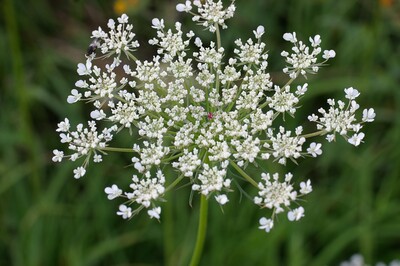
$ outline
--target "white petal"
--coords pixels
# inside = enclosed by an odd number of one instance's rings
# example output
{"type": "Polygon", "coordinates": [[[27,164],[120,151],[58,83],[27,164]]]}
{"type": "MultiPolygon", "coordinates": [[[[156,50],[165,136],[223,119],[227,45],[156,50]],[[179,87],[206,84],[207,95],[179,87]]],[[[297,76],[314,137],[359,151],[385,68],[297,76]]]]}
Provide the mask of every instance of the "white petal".
{"type": "Polygon", "coordinates": [[[176,10],[179,12],[184,12],[185,8],[185,5],[181,3],[180,3],[176,5],[176,10]]]}
{"type": "Polygon", "coordinates": [[[292,33],[286,33],[283,35],[283,39],[290,42],[295,43],[297,42],[296,35],[296,33],[294,32],[292,33]]]}
{"type": "Polygon", "coordinates": [[[363,116],[362,121],[367,122],[373,122],[376,116],[375,112],[373,108],[369,108],[371,109],[364,109],[363,112],[363,116]]]}
{"type": "Polygon", "coordinates": [[[156,207],[152,209],[147,212],[151,219],[152,218],[160,219],[161,209],[161,207],[156,207]]]}

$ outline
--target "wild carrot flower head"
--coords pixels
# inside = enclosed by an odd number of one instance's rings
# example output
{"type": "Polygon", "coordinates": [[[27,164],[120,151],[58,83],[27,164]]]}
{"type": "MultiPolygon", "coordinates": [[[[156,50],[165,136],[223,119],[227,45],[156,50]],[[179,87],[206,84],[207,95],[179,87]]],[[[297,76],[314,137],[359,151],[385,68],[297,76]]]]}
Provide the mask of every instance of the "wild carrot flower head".
{"type": "Polygon", "coordinates": [[[299,77],[317,73],[322,65],[335,56],[334,50],[321,51],[321,37],[317,35],[309,38],[310,45],[298,40],[295,33],[285,33],[282,38],[292,45],[290,52],[281,52],[287,65],[282,71],[289,76],[286,84],[275,84],[268,72],[268,57],[267,46],[261,39],[265,33],[264,26],[259,26],[253,31],[254,37],[247,40],[236,39],[232,57],[228,57],[220,41],[220,28],[227,28],[226,21],[234,16],[235,8],[233,1],[227,8],[219,1],[208,0],[203,1],[187,1],[176,6],[177,11],[190,13],[200,25],[216,35],[216,42],[205,42],[177,21],[172,29],[166,29],[163,19],[155,18],[150,26],[154,31],[154,37],[149,40],[149,44],[155,47],[156,52],[151,60],[139,60],[139,43],[135,39],[134,26],[128,22],[128,16],[124,14],[115,21],[109,20],[106,31],[100,27],[91,33],[98,45],[95,54],[87,55],[86,62],[78,64],[77,72],[80,77],[67,100],[71,104],[84,101],[93,106],[87,128],[81,123],[73,130],[67,117],[58,126],[61,142],[66,144],[70,153],[66,156],[63,151],[54,150],[53,161],[59,162],[66,158],[75,161],[82,158],[84,162],[74,170],[75,179],[84,176],[89,162],[100,163],[109,151],[132,151],[132,175],[130,187],[119,188],[115,183],[104,189],[109,200],[123,199],[117,214],[127,219],[145,208],[150,218],[160,219],[163,196],[181,182],[190,183],[192,191],[206,196],[221,205],[229,204],[229,193],[236,190],[232,183],[249,182],[259,190],[252,200],[262,208],[270,209],[270,218],[261,218],[259,228],[268,232],[273,226],[273,219],[276,214],[286,211],[289,221],[296,221],[304,216],[304,209],[296,200],[312,191],[311,180],[297,182],[292,173],[260,173],[251,177],[245,170],[251,164],[257,165],[268,159],[284,166],[289,161],[297,162],[301,157],[316,157],[322,154],[322,144],[307,139],[324,134],[330,142],[339,134],[357,147],[365,136],[361,131],[363,124],[374,120],[375,114],[372,108],[363,110],[361,121],[356,118],[359,107],[355,99],[361,94],[354,88],[345,89],[346,101],[329,99],[327,110],[320,108],[317,114],[311,114],[307,120],[316,124],[316,132],[305,133],[302,127],[289,128],[278,117],[287,114],[294,117],[301,104],[301,99],[311,88],[307,82],[293,87],[292,82],[299,77]],[[128,130],[132,135],[131,147],[122,148],[109,147],[122,130],[128,130]],[[169,176],[164,173],[165,167],[172,167],[177,174],[169,176]],[[108,59],[108,64],[97,64],[101,59],[108,59]],[[235,170],[242,178],[231,174],[235,170]]]}

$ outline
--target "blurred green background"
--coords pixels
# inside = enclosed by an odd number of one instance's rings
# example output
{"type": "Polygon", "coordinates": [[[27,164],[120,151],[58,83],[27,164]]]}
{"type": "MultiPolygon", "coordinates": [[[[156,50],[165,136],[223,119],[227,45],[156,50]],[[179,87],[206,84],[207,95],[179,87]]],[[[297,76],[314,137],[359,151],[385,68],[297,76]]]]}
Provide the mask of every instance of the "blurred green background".
{"type": "MultiPolygon", "coordinates": [[[[46,1],[3,0],[1,4],[0,29],[0,265],[186,265],[193,249],[198,216],[198,196],[194,196],[193,207],[188,204],[189,194],[186,189],[180,189],[167,197],[168,203],[164,204],[161,223],[150,219],[143,213],[128,222],[114,215],[119,203],[107,199],[102,189],[111,184],[129,182],[132,172],[127,167],[131,158],[113,153],[99,166],[90,165],[86,176],[78,181],[73,178],[72,170],[77,164],[69,162],[57,164],[51,163],[52,149],[62,148],[55,130],[58,122],[68,116],[74,124],[89,119],[84,104],[67,105],[66,98],[78,78],[76,64],[83,61],[91,32],[99,26],[105,27],[107,20],[125,12],[129,15],[142,46],[153,33],[149,28],[152,17],[163,17],[169,26],[176,18],[185,22],[184,30],[194,27],[206,37],[206,32],[190,23],[190,19],[175,12],[176,1],[147,0],[83,1],[46,1]]],[[[307,214],[300,222],[288,223],[285,216],[279,216],[271,233],[267,234],[258,229],[258,219],[265,213],[237,191],[230,195],[230,203],[222,210],[214,203],[210,204],[209,224],[202,265],[337,265],[355,253],[361,253],[367,262],[374,264],[379,261],[389,262],[400,257],[400,6],[399,0],[366,0],[360,1],[310,0],[306,1],[288,0],[237,0],[237,14],[228,23],[229,29],[222,33],[222,44],[230,50],[235,38],[248,38],[259,24],[264,25],[267,33],[264,37],[270,52],[270,70],[274,81],[279,84],[285,81],[280,73],[284,63],[280,55],[281,50],[289,48],[282,39],[282,33],[296,31],[300,39],[307,40],[310,35],[320,34],[323,40],[322,49],[335,49],[337,57],[316,76],[309,76],[310,90],[295,121],[303,120],[329,97],[343,97],[343,89],[352,86],[362,92],[359,100],[361,107],[373,107],[377,113],[377,120],[365,127],[366,136],[364,144],[356,148],[339,139],[336,143],[325,144],[323,156],[315,160],[301,159],[299,167],[289,162],[288,167],[296,177],[312,178],[314,190],[303,203],[307,214]]],[[[150,56],[151,49],[142,56],[150,56]]]]}

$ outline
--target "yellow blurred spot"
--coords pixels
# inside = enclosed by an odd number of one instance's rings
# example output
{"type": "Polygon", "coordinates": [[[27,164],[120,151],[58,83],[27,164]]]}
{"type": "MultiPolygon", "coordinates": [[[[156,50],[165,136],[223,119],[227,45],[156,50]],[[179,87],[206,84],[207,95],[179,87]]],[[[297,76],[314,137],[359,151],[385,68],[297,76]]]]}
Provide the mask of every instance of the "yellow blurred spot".
{"type": "Polygon", "coordinates": [[[133,9],[137,7],[139,5],[139,1],[141,0],[116,0],[114,3],[114,12],[117,14],[121,14],[126,13],[129,9],[133,9]]]}
{"type": "Polygon", "coordinates": [[[385,7],[391,7],[393,4],[393,0],[379,0],[379,2],[380,6],[385,7]]]}
{"type": "Polygon", "coordinates": [[[117,14],[121,14],[125,12],[127,8],[126,9],[126,5],[125,1],[121,0],[118,0],[114,2],[114,12],[117,14]]]}

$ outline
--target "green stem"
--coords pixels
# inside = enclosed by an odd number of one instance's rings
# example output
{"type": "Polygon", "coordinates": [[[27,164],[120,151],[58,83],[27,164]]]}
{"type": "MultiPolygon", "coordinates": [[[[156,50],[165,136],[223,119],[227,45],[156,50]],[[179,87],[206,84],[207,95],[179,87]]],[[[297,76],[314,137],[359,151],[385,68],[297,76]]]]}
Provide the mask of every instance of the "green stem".
{"type": "Polygon", "coordinates": [[[164,251],[165,265],[168,266],[172,266],[176,264],[175,262],[174,249],[174,228],[173,205],[173,198],[171,193],[165,195],[166,202],[164,203],[163,212],[163,221],[164,245],[164,251]]]}
{"type": "Polygon", "coordinates": [[[191,259],[190,266],[195,266],[199,265],[200,260],[204,245],[206,234],[207,223],[208,209],[208,201],[206,197],[207,196],[201,195],[200,208],[199,223],[197,235],[197,238],[194,251],[191,259]]]}
{"type": "Polygon", "coordinates": [[[217,45],[217,49],[218,51],[221,46],[221,40],[219,26],[217,22],[215,25],[216,29],[217,45]]]}
{"type": "Polygon", "coordinates": [[[258,184],[246,173],[237,165],[234,161],[230,160],[230,164],[234,167],[236,171],[240,173],[243,177],[244,178],[250,183],[254,186],[258,188],[258,184]]]}
{"type": "Polygon", "coordinates": [[[303,135],[300,137],[308,138],[318,136],[323,135],[327,133],[325,130],[320,130],[322,131],[318,131],[311,133],[303,135]]]}
{"type": "Polygon", "coordinates": [[[131,148],[125,148],[109,147],[105,147],[98,150],[104,151],[117,152],[122,152],[131,153],[136,152],[131,148]]]}
{"type": "Polygon", "coordinates": [[[165,189],[165,193],[172,189],[173,188],[184,178],[184,176],[182,173],[178,178],[165,189]]]}
{"type": "Polygon", "coordinates": [[[242,89],[243,84],[248,74],[252,67],[252,64],[248,64],[247,66],[247,70],[242,79],[241,80],[240,84],[238,85],[238,89],[235,98],[228,107],[227,112],[228,112],[232,109],[235,104],[237,100],[240,96],[242,89]]]}
{"type": "MultiPolygon", "coordinates": [[[[221,40],[219,27],[218,23],[215,23],[216,30],[217,46],[217,53],[221,47],[221,40]]],[[[220,82],[219,77],[219,73],[221,66],[221,64],[219,64],[217,69],[216,70],[216,88],[217,92],[219,92],[220,82]]]]}
{"type": "Polygon", "coordinates": [[[182,153],[178,153],[178,154],[172,156],[161,161],[164,163],[166,163],[174,160],[180,157],[181,155],[182,157],[182,153]]]}
{"type": "Polygon", "coordinates": [[[131,53],[129,52],[125,53],[127,54],[129,58],[133,59],[135,62],[139,60],[131,53]]]}

